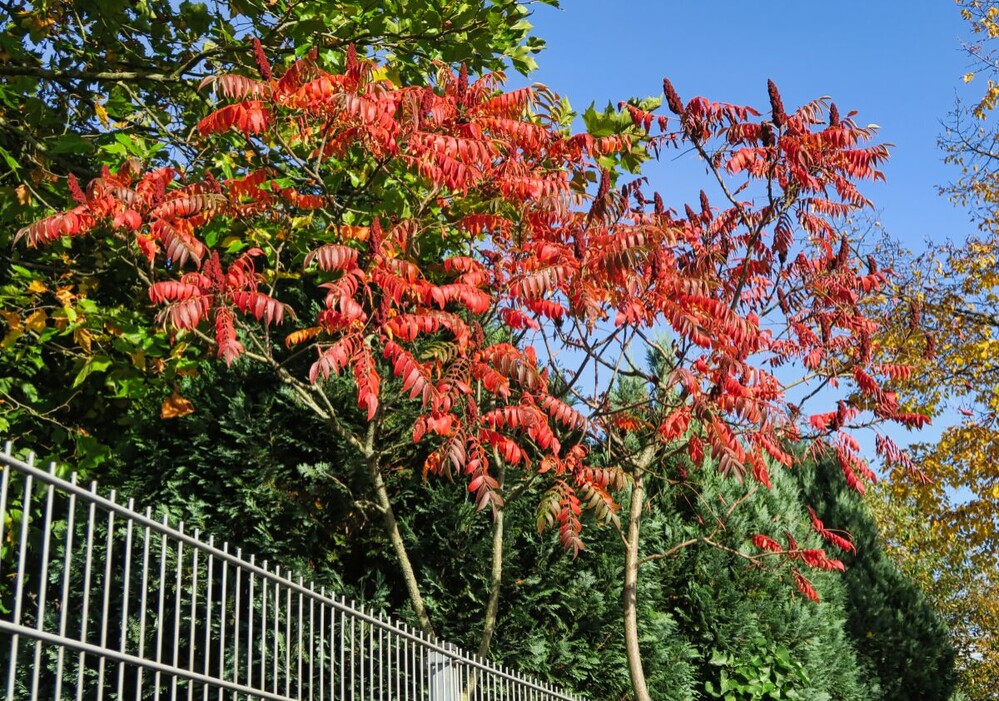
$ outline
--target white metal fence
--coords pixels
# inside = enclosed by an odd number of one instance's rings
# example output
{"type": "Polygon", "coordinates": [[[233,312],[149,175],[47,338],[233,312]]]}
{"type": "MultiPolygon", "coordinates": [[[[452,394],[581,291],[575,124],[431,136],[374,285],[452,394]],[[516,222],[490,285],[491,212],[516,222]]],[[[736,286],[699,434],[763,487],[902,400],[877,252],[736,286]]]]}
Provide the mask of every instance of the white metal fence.
{"type": "Polygon", "coordinates": [[[28,699],[211,700],[243,699],[461,701],[579,701],[577,697],[498,666],[344,600],[224,544],[153,517],[151,510],[136,511],[131,499],[126,504],[98,495],[96,485],[78,486],[75,472],[68,481],[57,476],[54,464],[46,471],[13,457],[8,443],[0,459],[0,691],[8,701],[28,699]]]}

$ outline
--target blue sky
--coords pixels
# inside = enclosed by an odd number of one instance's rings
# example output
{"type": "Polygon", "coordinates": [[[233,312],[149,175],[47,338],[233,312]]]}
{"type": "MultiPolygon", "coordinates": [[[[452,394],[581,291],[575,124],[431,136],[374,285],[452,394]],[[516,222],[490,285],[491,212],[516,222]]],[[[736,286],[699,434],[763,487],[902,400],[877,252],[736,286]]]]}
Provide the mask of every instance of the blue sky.
{"type": "MultiPolygon", "coordinates": [[[[915,0],[902,4],[883,0],[822,2],[754,2],[719,0],[714,2],[631,0],[562,0],[562,9],[538,6],[531,20],[549,47],[537,58],[541,68],[530,77],[568,97],[578,112],[594,100],[600,106],[634,96],[661,95],[662,78],[667,75],[685,100],[700,94],[710,99],[768,108],[766,80],[775,80],[789,109],[822,95],[832,96],[843,113],[856,108],[859,124],[880,124],[882,140],[895,144],[886,172],[888,183],[864,188],[888,233],[918,252],[927,240],[962,239],[974,230],[966,214],[937,194],[937,187],[957,177],[954,168],[944,164],[936,141],[957,94],[972,100],[983,88],[976,80],[966,87],[961,79],[969,64],[960,43],[969,34],[956,6],[947,0],[915,0]]],[[[688,165],[669,161],[651,170],[652,184],[674,206],[695,197],[700,183],[691,183],[688,165]]]]}

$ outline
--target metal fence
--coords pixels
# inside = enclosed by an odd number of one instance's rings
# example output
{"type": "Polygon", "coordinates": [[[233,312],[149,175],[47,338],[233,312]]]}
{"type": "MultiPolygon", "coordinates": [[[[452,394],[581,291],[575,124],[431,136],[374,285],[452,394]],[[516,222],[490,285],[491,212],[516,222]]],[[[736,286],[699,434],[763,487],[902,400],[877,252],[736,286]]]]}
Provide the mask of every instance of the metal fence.
{"type": "Polygon", "coordinates": [[[131,499],[126,504],[98,495],[96,485],[80,487],[75,474],[63,480],[54,465],[46,471],[14,458],[8,443],[0,459],[0,692],[7,699],[126,699],[215,700],[259,699],[457,701],[462,700],[575,701],[578,697],[505,669],[333,595],[226,545],[153,517],[151,510],[136,511],[131,499]]]}

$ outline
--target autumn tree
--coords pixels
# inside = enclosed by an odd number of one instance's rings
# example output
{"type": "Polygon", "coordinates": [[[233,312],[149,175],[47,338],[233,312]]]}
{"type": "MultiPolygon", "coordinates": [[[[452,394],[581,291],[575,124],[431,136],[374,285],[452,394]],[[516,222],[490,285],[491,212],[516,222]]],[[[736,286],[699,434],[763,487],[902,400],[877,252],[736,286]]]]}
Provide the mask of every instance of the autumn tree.
{"type": "Polygon", "coordinates": [[[919,491],[899,488],[893,480],[880,483],[873,493],[873,508],[886,553],[901,573],[922,591],[946,626],[949,640],[956,654],[955,669],[958,675],[958,689],[965,698],[975,701],[992,698],[994,690],[992,682],[997,676],[996,591],[994,571],[981,570],[961,536],[941,522],[919,491]],[[927,527],[926,518],[928,509],[932,519],[927,527]]]}
{"type": "MultiPolygon", "coordinates": [[[[293,1],[99,3],[89,0],[71,0],[55,3],[4,2],[0,25],[0,309],[0,430],[16,433],[48,459],[71,459],[82,469],[95,469],[108,457],[107,437],[128,406],[148,404],[151,412],[192,367],[187,358],[173,356],[144,316],[128,312],[129,278],[75,276],[61,248],[27,259],[9,245],[14,232],[43,213],[63,206],[66,177],[71,173],[85,183],[99,174],[101,164],[116,165],[126,158],[186,168],[199,157],[200,145],[191,130],[212,104],[207,93],[197,90],[200,79],[215,72],[253,70],[250,36],[259,37],[272,59],[284,63],[315,49],[329,66],[342,66],[344,47],[353,43],[361,53],[377,53],[394,79],[424,76],[437,61],[467,64],[473,72],[511,67],[529,73],[544,42],[533,35],[529,17],[534,1],[435,3],[418,0],[392,0],[368,3],[293,1]]],[[[79,262],[80,269],[103,268],[102,260],[79,262]]],[[[90,252],[76,248],[71,255],[78,261],[90,252]]]]}
{"type": "MultiPolygon", "coordinates": [[[[462,474],[479,507],[503,518],[504,474],[538,475],[550,485],[539,506],[538,524],[555,526],[566,549],[580,551],[582,509],[615,522],[619,493],[629,512],[622,527],[626,648],[635,696],[647,700],[635,605],[642,550],[642,514],[656,480],[676,483],[691,469],[769,484],[770,468],[791,463],[790,444],[803,442],[834,451],[848,485],[860,490],[870,473],[850,432],[874,419],[921,425],[924,417],[904,410],[880,379],[904,377],[906,368],[873,358],[871,338],[879,325],[864,313],[867,300],[884,292],[887,276],[874,261],[861,262],[837,223],[865,203],[856,182],[877,177],[887,149],[868,142],[874,134],[822,99],[787,114],[772,83],[769,119],[748,107],[679,98],[668,81],[663,86],[671,115],[656,115],[644,105],[621,104],[633,126],[613,136],[570,135],[565,104],[539,87],[502,93],[497,74],[471,79],[442,65],[432,85],[400,85],[349,48],[340,71],[326,69],[315,51],[275,73],[259,42],[254,51],[259,77],[216,73],[202,82],[225,104],[197,123],[202,138],[222,149],[184,175],[169,167],[149,170],[132,160],[83,186],[70,182],[76,206],[24,227],[16,238],[27,246],[94,241],[142,281],[180,353],[205,344],[228,365],[243,359],[263,363],[328,427],[329,437],[353,448],[365,461],[373,495],[423,628],[431,629],[384,480],[397,436],[386,435],[387,416],[416,409],[407,439],[430,447],[426,472],[462,474]],[[707,195],[681,213],[637,180],[625,183],[613,166],[636,148],[658,151],[676,146],[698,152],[721,205],[713,208],[707,195]],[[810,414],[807,400],[832,393],[840,382],[852,391],[828,411],[810,414]],[[333,396],[345,376],[357,403],[352,417],[333,396]],[[634,360],[644,350],[654,359],[645,366],[634,360]]],[[[842,569],[842,563],[818,548],[800,547],[791,532],[754,535],[754,549],[735,551],[750,564],[779,561],[803,597],[817,597],[803,569],[842,569]]],[[[836,547],[850,549],[850,541],[816,520],[812,527],[836,547]]],[[[878,444],[889,460],[899,455],[885,437],[878,444]]],[[[711,544],[711,531],[691,542],[711,544]]]]}
{"type": "Polygon", "coordinates": [[[432,62],[465,63],[475,71],[504,69],[508,63],[525,74],[535,67],[533,56],[544,46],[527,21],[532,3],[511,1],[440,6],[423,0],[394,0],[365,4],[336,1],[326,3],[244,0],[237,2],[151,2],[110,6],[90,0],[72,0],[55,4],[7,4],[0,64],[0,156],[5,166],[3,185],[22,184],[25,197],[38,195],[46,180],[73,172],[80,176],[94,166],[94,156],[102,150],[122,157],[128,149],[169,145],[190,155],[197,150],[188,139],[192,116],[205,101],[196,89],[197,81],[223,66],[247,66],[249,35],[257,36],[272,55],[316,49],[329,61],[338,61],[346,44],[388,57],[393,73],[411,78],[422,74],[432,62]]]}
{"type": "Polygon", "coordinates": [[[995,215],[999,192],[995,109],[999,95],[995,69],[996,39],[999,35],[999,5],[991,1],[963,0],[957,4],[971,31],[965,47],[970,65],[964,81],[979,87],[977,101],[957,103],[939,140],[948,160],[959,172],[941,191],[967,212],[979,230],[965,239],[941,243],[915,257],[895,249],[896,294],[904,298],[909,311],[888,328],[878,344],[890,355],[904,354],[914,370],[903,386],[902,402],[933,417],[944,427],[937,440],[920,443],[911,453],[916,465],[929,479],[923,483],[893,478],[879,494],[879,516],[892,553],[903,570],[918,581],[947,620],[959,658],[963,687],[971,699],[987,698],[999,680],[998,615],[994,602],[999,598],[999,475],[995,467],[999,454],[999,368],[996,338],[999,327],[999,221],[995,215]],[[927,520],[929,528],[911,528],[916,520],[927,520]]]}

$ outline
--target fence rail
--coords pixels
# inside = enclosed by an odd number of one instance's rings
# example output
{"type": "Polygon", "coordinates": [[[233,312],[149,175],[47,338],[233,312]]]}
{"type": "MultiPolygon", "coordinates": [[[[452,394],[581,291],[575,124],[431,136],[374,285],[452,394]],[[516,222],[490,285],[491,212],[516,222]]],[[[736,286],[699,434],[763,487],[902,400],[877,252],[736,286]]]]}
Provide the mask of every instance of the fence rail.
{"type": "Polygon", "coordinates": [[[274,701],[381,700],[430,701],[580,701],[576,696],[501,667],[315,587],[236,549],[170,524],[166,516],[155,520],[150,509],[138,513],[132,501],[120,504],[113,490],[108,499],[99,495],[96,484],[81,487],[74,472],[66,481],[52,464],[47,471],[13,457],[9,442],[0,456],[0,689],[8,701],[27,699],[210,700],[268,699],[274,701]]]}

